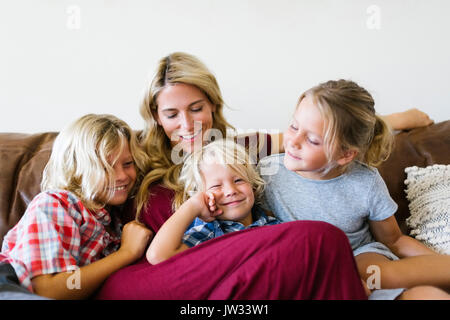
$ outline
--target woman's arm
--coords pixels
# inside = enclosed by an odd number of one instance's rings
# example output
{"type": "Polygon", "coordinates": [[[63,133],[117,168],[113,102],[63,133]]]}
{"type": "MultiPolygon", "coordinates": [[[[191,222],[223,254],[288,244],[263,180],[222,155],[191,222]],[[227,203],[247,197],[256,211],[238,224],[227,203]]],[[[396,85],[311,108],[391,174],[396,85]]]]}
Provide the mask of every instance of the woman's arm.
{"type": "Polygon", "coordinates": [[[148,262],[154,265],[164,261],[175,255],[190,248],[185,244],[182,241],[183,236],[189,226],[197,216],[208,222],[214,220],[214,219],[206,204],[207,200],[206,197],[210,198],[209,194],[207,197],[203,192],[198,192],[197,194],[182,204],[178,210],[166,221],[156,234],[149,247],[146,255],[148,262]]]}
{"type": "Polygon", "coordinates": [[[272,133],[274,134],[270,134],[271,140],[271,147],[270,154],[274,154],[283,153],[285,152],[283,142],[283,133],[272,133]]]}
{"type": "Polygon", "coordinates": [[[387,219],[380,221],[369,221],[371,231],[376,241],[383,243],[397,256],[401,258],[412,256],[423,255],[437,254],[437,253],[420,242],[415,239],[405,235],[403,235],[394,216],[392,216],[387,219]]]}
{"type": "Polygon", "coordinates": [[[412,128],[427,126],[433,123],[433,119],[432,121],[427,114],[415,108],[401,112],[393,113],[385,116],[381,116],[389,125],[393,130],[401,130],[414,129],[412,128]]]}
{"type": "Polygon", "coordinates": [[[51,274],[40,275],[33,278],[32,283],[34,292],[39,295],[55,299],[86,299],[95,292],[106,279],[110,275],[121,268],[130,264],[142,256],[151,236],[151,231],[143,226],[143,225],[133,221],[125,225],[122,234],[121,246],[119,250],[91,264],[82,267],[72,273],[66,272],[51,274]]]}

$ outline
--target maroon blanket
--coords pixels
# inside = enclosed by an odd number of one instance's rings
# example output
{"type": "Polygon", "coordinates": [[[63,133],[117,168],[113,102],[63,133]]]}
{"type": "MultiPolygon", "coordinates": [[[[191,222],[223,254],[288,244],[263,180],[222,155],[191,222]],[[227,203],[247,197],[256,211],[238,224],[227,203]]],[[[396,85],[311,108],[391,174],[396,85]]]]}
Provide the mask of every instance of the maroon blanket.
{"type": "Polygon", "coordinates": [[[366,299],[356,267],[350,245],[344,233],[332,225],[323,222],[303,221],[295,221],[272,226],[267,226],[235,232],[206,242],[179,254],[155,266],[149,264],[145,260],[120,270],[108,279],[97,295],[96,299],[181,299],[185,300],[208,299],[366,299]]]}

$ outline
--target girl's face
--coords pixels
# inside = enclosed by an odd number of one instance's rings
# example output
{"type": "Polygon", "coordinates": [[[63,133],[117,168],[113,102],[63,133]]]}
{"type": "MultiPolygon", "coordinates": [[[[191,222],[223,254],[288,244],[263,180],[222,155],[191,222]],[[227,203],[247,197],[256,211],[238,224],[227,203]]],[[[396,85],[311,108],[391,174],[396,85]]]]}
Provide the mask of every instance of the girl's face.
{"type": "Polygon", "coordinates": [[[203,92],[195,86],[186,84],[180,83],[168,86],[161,90],[156,100],[158,107],[156,117],[158,124],[162,126],[166,135],[171,141],[172,147],[181,143],[181,148],[188,153],[193,152],[194,142],[196,146],[202,146],[205,132],[213,127],[213,114],[215,108],[203,92]]]}
{"type": "Polygon", "coordinates": [[[223,220],[228,220],[240,222],[246,226],[252,223],[252,219],[251,210],[255,201],[252,186],[250,183],[245,180],[228,166],[226,165],[215,163],[201,164],[201,170],[205,186],[205,191],[213,193],[218,209],[222,209],[223,213],[217,218],[223,220]]]}
{"type": "Polygon", "coordinates": [[[289,170],[297,172],[300,175],[312,179],[321,179],[330,178],[328,174],[327,177],[321,176],[320,172],[329,163],[325,151],[323,138],[324,120],[319,110],[315,105],[311,97],[307,96],[302,99],[296,110],[294,116],[290,125],[284,133],[283,142],[285,150],[284,164],[289,170]]]}
{"type": "MultiPolygon", "coordinates": [[[[119,205],[125,203],[135,183],[137,175],[132,155],[130,151],[128,141],[126,144],[122,152],[113,166],[114,172],[114,178],[115,186],[108,189],[114,191],[112,196],[107,203],[109,205],[119,205]]],[[[112,159],[116,158],[117,154],[113,154],[110,158],[112,159]]]]}

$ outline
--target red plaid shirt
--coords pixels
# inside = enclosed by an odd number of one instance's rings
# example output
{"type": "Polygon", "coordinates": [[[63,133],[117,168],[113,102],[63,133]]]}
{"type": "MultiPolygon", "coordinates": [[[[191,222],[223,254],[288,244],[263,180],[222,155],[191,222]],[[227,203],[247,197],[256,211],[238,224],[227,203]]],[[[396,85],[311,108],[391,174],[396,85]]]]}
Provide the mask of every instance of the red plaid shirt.
{"type": "Polygon", "coordinates": [[[120,244],[121,226],[117,218],[114,222],[114,236],[107,232],[105,227],[111,224],[111,215],[104,209],[94,212],[87,209],[77,196],[70,192],[61,190],[43,192],[37,195],[29,205],[23,216],[16,226],[9,231],[5,237],[0,255],[0,263],[6,262],[11,264],[14,269],[21,284],[32,292],[31,278],[39,275],[73,271],[82,266],[87,265],[117,250],[120,244]]]}

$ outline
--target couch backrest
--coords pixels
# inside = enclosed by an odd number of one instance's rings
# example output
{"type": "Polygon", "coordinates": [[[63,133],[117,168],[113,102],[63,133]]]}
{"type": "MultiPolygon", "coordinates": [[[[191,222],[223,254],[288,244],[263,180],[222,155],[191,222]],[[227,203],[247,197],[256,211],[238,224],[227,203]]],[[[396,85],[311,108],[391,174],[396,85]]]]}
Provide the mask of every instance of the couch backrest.
{"type": "Polygon", "coordinates": [[[395,147],[389,158],[378,168],[382,176],[386,183],[392,197],[399,206],[396,216],[398,222],[401,229],[405,234],[409,234],[409,230],[406,224],[406,218],[410,216],[408,205],[408,201],[406,197],[404,180],[406,180],[405,168],[412,166],[424,167],[435,164],[450,164],[450,121],[445,121],[427,127],[419,128],[409,131],[402,132],[396,135],[395,140],[395,147]]]}
{"type": "MultiPolygon", "coordinates": [[[[36,194],[40,193],[40,185],[43,170],[49,158],[53,142],[57,134],[56,132],[35,134],[0,133],[0,246],[7,231],[17,223],[23,214],[28,204],[36,194]]],[[[404,190],[404,181],[406,177],[404,168],[415,165],[422,167],[433,164],[450,164],[450,120],[426,127],[396,134],[396,145],[389,159],[380,166],[379,170],[387,185],[393,199],[398,203],[399,207],[396,217],[403,232],[409,232],[404,220],[409,216],[408,203],[404,190]]]]}
{"type": "Polygon", "coordinates": [[[52,146],[57,133],[53,132],[33,134],[7,133],[0,133],[0,245],[6,232],[18,222],[23,214],[28,204],[36,194],[40,192],[40,185],[43,170],[49,158],[52,146]]]}

